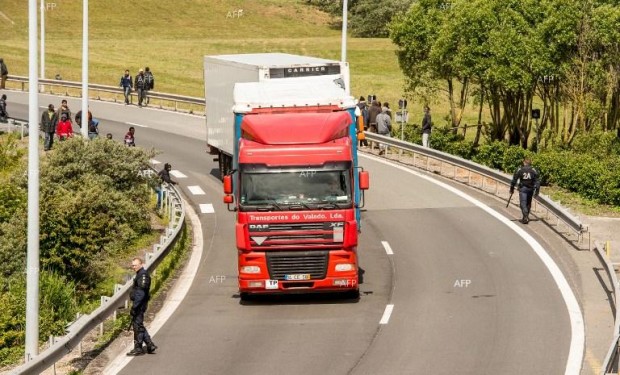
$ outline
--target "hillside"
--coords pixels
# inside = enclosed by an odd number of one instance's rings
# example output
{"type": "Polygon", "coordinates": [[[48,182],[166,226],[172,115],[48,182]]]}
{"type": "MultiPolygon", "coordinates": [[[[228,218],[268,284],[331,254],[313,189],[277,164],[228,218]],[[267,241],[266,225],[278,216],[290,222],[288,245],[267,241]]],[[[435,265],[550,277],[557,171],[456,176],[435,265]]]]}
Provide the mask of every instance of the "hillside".
{"type": "MultiPolygon", "coordinates": [[[[202,56],[209,54],[264,52],[284,52],[339,59],[341,55],[341,31],[328,28],[329,15],[303,4],[303,0],[267,0],[253,1],[231,0],[186,0],[179,2],[167,2],[156,0],[133,1],[115,0],[91,0],[89,15],[90,81],[96,83],[115,85],[126,68],[134,75],[140,67],[149,66],[156,76],[156,90],[203,97],[202,56]]],[[[395,103],[402,94],[403,80],[394,52],[395,48],[388,39],[348,39],[348,57],[352,72],[352,93],[356,96],[374,93],[381,99],[395,103]]],[[[66,80],[81,80],[82,2],[77,0],[56,0],[54,8],[46,12],[46,78],[59,74],[66,80]]],[[[3,2],[0,17],[0,52],[9,66],[10,74],[28,75],[28,6],[26,1],[3,2]]]]}

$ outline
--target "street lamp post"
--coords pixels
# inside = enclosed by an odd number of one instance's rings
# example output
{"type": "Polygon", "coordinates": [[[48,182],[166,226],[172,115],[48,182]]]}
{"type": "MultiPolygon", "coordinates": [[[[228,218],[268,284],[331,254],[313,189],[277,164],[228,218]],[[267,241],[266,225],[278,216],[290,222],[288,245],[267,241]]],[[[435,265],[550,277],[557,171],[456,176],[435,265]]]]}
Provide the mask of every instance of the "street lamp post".
{"type": "Polygon", "coordinates": [[[88,113],[88,0],[83,0],[83,36],[82,71],[82,95],[81,108],[82,112],[81,119],[82,120],[81,133],[84,139],[88,139],[89,118],[88,113]]]}
{"type": "Polygon", "coordinates": [[[38,120],[38,81],[37,70],[38,66],[37,55],[37,0],[29,0],[29,136],[28,173],[27,259],[26,335],[25,344],[25,361],[29,361],[38,355],[39,327],[39,193],[39,165],[38,120]]]}

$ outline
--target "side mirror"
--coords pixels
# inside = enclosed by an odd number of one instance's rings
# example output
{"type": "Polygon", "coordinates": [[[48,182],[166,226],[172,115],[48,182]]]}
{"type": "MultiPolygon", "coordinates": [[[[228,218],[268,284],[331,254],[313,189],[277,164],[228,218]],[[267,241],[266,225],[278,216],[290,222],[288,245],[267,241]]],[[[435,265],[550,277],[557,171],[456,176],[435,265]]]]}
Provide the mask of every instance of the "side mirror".
{"type": "Polygon", "coordinates": [[[368,171],[360,171],[359,174],[359,187],[361,190],[365,190],[369,189],[369,175],[368,171]]]}
{"type": "Polygon", "coordinates": [[[223,183],[224,193],[228,195],[232,194],[232,178],[230,175],[226,175],[223,179],[223,183]]]}
{"type": "Polygon", "coordinates": [[[232,204],[234,200],[233,195],[229,194],[226,194],[223,199],[223,202],[226,204],[232,204]]]}

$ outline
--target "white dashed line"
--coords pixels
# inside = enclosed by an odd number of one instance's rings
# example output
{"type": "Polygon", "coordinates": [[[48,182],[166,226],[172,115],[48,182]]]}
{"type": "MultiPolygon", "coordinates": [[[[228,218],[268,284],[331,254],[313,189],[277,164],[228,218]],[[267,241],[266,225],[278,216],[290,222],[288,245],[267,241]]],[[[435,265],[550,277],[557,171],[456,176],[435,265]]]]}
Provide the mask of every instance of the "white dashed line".
{"type": "Polygon", "coordinates": [[[126,122],[127,125],[140,127],[143,128],[148,128],[148,126],[146,125],[139,124],[131,122],[126,122]]]}
{"type": "Polygon", "coordinates": [[[154,165],[161,164],[161,162],[157,160],[153,159],[152,158],[150,162],[152,162],[150,163],[154,165]]]}
{"type": "Polygon", "coordinates": [[[393,255],[393,252],[391,247],[387,241],[383,241],[381,242],[385,250],[388,255],[393,255]]]}
{"type": "Polygon", "coordinates": [[[171,170],[170,173],[173,176],[177,178],[186,178],[188,177],[181,172],[177,170],[171,170]]]}
{"type": "Polygon", "coordinates": [[[212,204],[200,204],[200,211],[203,213],[214,213],[214,208],[212,204]]]}
{"type": "Polygon", "coordinates": [[[188,186],[188,190],[194,195],[205,195],[205,192],[200,188],[201,187],[196,185],[194,186],[188,186]]]}
{"type": "Polygon", "coordinates": [[[379,324],[388,324],[390,318],[393,310],[394,306],[393,304],[387,304],[386,307],[382,317],[379,324]]]}

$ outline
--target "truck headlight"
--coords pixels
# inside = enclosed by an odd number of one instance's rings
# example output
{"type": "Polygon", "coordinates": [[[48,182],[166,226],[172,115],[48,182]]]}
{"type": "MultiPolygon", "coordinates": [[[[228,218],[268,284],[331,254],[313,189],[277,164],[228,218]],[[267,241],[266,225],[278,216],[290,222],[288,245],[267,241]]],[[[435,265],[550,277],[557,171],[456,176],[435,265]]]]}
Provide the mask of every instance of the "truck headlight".
{"type": "Polygon", "coordinates": [[[348,271],[352,271],[355,269],[355,265],[350,263],[340,263],[335,266],[335,271],[343,272],[348,271]]]}
{"type": "Polygon", "coordinates": [[[240,270],[240,273],[255,274],[262,272],[259,266],[242,266],[240,270]]]}

